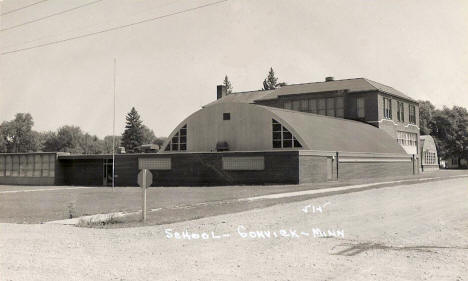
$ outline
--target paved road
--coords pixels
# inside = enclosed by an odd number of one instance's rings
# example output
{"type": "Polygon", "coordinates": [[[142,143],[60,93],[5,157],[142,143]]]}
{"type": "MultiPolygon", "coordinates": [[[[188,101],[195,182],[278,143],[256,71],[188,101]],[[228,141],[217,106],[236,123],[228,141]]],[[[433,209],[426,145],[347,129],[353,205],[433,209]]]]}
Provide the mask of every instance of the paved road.
{"type": "Polygon", "coordinates": [[[0,224],[0,280],[7,280],[468,280],[468,182],[467,178],[462,178],[413,185],[390,187],[359,192],[312,199],[243,212],[166,225],[119,229],[94,229],[55,225],[36,225],[0,224]]]}

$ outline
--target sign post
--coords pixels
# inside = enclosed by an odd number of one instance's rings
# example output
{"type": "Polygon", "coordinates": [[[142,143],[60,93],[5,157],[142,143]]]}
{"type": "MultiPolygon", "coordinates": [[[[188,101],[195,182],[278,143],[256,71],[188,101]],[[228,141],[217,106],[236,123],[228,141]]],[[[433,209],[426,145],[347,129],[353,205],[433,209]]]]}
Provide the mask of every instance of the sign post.
{"type": "Polygon", "coordinates": [[[146,191],[147,187],[151,185],[153,180],[153,178],[152,174],[149,170],[145,169],[144,169],[139,172],[138,177],[138,183],[139,185],[142,189],[142,221],[145,222],[146,220],[147,207],[146,206],[146,191]]]}

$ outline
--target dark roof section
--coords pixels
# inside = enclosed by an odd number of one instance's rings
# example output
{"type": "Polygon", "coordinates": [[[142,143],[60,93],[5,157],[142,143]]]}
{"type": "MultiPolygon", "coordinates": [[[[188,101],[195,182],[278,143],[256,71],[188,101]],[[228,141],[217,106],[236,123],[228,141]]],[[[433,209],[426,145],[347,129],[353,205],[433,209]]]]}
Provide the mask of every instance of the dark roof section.
{"type": "Polygon", "coordinates": [[[350,93],[357,92],[379,91],[393,96],[398,97],[417,103],[414,99],[391,87],[365,78],[354,78],[352,79],[335,80],[326,82],[318,82],[298,84],[288,85],[282,87],[274,90],[263,91],[261,90],[257,91],[234,93],[230,94],[223,98],[206,105],[207,106],[223,102],[250,103],[254,103],[258,101],[276,99],[280,96],[285,96],[289,95],[335,91],[346,91],[350,93]]]}
{"type": "Polygon", "coordinates": [[[356,78],[354,79],[335,80],[326,82],[317,82],[300,84],[288,85],[282,87],[275,90],[270,94],[257,99],[258,100],[264,100],[275,99],[281,96],[299,94],[324,92],[333,91],[347,91],[351,93],[356,92],[378,91],[415,102],[417,102],[404,94],[390,87],[365,78],[356,78]]]}
{"type": "Polygon", "coordinates": [[[386,132],[371,125],[362,122],[301,112],[270,107],[264,106],[258,106],[273,113],[276,117],[278,122],[293,132],[294,135],[300,140],[303,147],[308,150],[331,151],[354,152],[379,153],[385,153],[406,154],[403,148],[386,132]]]}
{"type": "Polygon", "coordinates": [[[275,90],[259,90],[257,91],[241,92],[229,94],[222,98],[214,101],[202,107],[210,106],[215,104],[228,102],[231,103],[254,103],[254,101],[270,94],[275,90]]]}

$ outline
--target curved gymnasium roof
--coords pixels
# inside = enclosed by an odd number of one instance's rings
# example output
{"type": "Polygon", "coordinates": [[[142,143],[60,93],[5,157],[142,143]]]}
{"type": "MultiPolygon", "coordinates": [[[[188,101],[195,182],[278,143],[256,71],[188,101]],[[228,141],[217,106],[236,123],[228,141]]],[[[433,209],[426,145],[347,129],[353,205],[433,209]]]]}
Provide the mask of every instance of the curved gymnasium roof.
{"type": "Polygon", "coordinates": [[[406,154],[403,148],[389,135],[385,132],[371,125],[362,122],[295,111],[264,106],[252,105],[262,108],[271,112],[280,123],[292,132],[301,143],[304,149],[326,151],[359,152],[382,153],[389,153],[406,154]]]}
{"type": "Polygon", "coordinates": [[[203,129],[217,128],[223,126],[223,122],[217,123],[215,116],[222,112],[237,112],[234,114],[243,114],[242,123],[238,124],[240,134],[250,134],[246,131],[246,127],[266,135],[257,136],[264,139],[266,146],[260,148],[252,144],[252,149],[271,150],[271,118],[279,122],[291,132],[301,144],[303,150],[331,151],[350,152],[379,153],[406,154],[403,148],[389,135],[384,131],[366,123],[350,120],[313,114],[253,104],[232,102],[230,103],[220,103],[205,107],[189,116],[175,128],[163,146],[164,149],[171,139],[184,124],[190,124],[192,119],[196,119],[200,116],[205,114],[210,118],[203,118],[203,127],[195,130],[196,134],[206,134],[203,129]],[[245,128],[242,124],[246,124],[245,128]]]}

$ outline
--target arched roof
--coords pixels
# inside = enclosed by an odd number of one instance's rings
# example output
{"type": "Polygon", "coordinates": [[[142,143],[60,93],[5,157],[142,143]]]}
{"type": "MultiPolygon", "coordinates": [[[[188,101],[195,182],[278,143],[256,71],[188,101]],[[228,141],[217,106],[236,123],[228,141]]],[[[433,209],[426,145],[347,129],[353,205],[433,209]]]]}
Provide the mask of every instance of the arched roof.
{"type": "Polygon", "coordinates": [[[407,154],[404,150],[392,137],[382,130],[368,124],[362,122],[295,111],[264,106],[259,106],[273,113],[279,119],[276,119],[293,132],[305,149],[313,150],[332,151],[355,152],[390,153],[407,154]]]}
{"type": "MultiPolygon", "coordinates": [[[[245,128],[251,128],[263,132],[265,140],[262,147],[256,146],[252,144],[251,149],[255,150],[259,149],[264,150],[272,149],[271,144],[271,120],[274,119],[279,122],[292,133],[301,144],[303,150],[354,152],[383,153],[406,154],[403,148],[389,135],[384,131],[366,123],[350,120],[313,114],[253,104],[239,103],[220,103],[205,107],[189,116],[177,126],[163,145],[163,149],[167,146],[173,135],[175,135],[182,126],[190,123],[192,119],[197,119],[198,125],[202,119],[203,128],[193,129],[189,124],[189,128],[194,133],[202,135],[223,123],[216,125],[217,118],[210,118],[218,115],[222,112],[236,112],[235,115],[242,115],[242,123],[238,123],[239,128],[239,132],[248,133],[245,128]],[[204,115],[209,118],[197,118],[204,115]]],[[[236,136],[243,133],[235,133],[236,136]]],[[[248,146],[244,145],[244,149],[248,146]]]]}
{"type": "Polygon", "coordinates": [[[436,150],[436,147],[434,139],[429,135],[422,135],[420,136],[421,144],[422,151],[429,149],[432,150],[436,150]]]}

